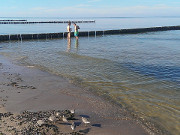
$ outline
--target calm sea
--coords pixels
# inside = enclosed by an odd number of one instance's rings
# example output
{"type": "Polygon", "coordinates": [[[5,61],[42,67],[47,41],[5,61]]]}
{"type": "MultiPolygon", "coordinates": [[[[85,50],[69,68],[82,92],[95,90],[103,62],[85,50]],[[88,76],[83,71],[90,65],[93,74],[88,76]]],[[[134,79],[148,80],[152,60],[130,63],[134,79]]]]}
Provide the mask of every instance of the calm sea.
{"type": "MultiPolygon", "coordinates": [[[[78,21],[85,20],[95,20],[96,23],[87,23],[77,24],[79,25],[81,29],[79,30],[84,31],[89,31],[108,30],[116,29],[133,28],[141,28],[148,27],[163,26],[167,26],[180,25],[179,23],[180,21],[180,17],[148,17],[150,18],[144,17],[135,18],[133,17],[124,17],[104,18],[59,18],[31,18],[25,18],[21,17],[17,18],[5,18],[0,17],[0,20],[5,20],[20,19],[24,19],[30,22],[35,21],[75,21],[80,20],[78,21]]],[[[0,27],[0,35],[11,34],[24,34],[31,33],[29,34],[38,33],[43,33],[62,32],[66,32],[66,28],[67,24],[15,24],[17,25],[11,24],[1,24],[0,27]]]]}
{"type": "MultiPolygon", "coordinates": [[[[110,35],[91,37],[80,37],[78,41],[73,38],[70,41],[65,38],[58,39],[44,40],[15,41],[1,42],[0,45],[0,54],[8,57],[14,60],[20,60],[22,63],[35,66],[53,73],[70,79],[80,85],[91,88],[97,92],[100,95],[109,97],[113,101],[121,105],[147,124],[151,123],[162,130],[162,134],[171,134],[175,135],[180,134],[180,61],[180,31],[167,31],[163,32],[155,32],[140,34],[118,35],[110,35]]],[[[80,31],[93,30],[99,30],[141,27],[176,25],[180,22],[180,18],[96,18],[87,19],[92,20],[97,20],[95,24],[79,24],[81,28],[80,31]]],[[[22,33],[29,33],[56,32],[65,31],[66,24],[46,24],[47,30],[42,24],[35,24],[33,25],[0,25],[1,34],[22,33]],[[22,29],[17,30],[20,26],[22,29]]]]}

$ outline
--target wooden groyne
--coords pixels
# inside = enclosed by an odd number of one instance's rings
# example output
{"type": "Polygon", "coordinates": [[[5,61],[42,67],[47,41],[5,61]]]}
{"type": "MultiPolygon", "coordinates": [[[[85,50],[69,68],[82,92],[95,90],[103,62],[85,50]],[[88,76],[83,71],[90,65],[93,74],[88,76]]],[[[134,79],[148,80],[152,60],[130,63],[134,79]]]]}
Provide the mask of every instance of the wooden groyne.
{"type": "Polygon", "coordinates": [[[22,21],[0,21],[0,24],[31,24],[44,23],[70,23],[68,22],[75,23],[95,23],[95,20],[91,20],[93,21],[38,21],[34,22],[22,21]]]}
{"type": "MultiPolygon", "coordinates": [[[[180,30],[180,26],[165,26],[163,27],[158,27],[144,28],[128,29],[113,30],[97,31],[87,31],[79,32],[79,35],[80,37],[85,36],[99,36],[104,35],[121,34],[134,34],[138,33],[155,32],[161,31],[176,30],[180,30]]],[[[23,34],[7,35],[0,35],[0,41],[18,40],[22,40],[41,39],[45,39],[62,38],[67,37],[67,32],[63,32],[65,33],[50,33],[34,34],[23,34]]],[[[71,35],[72,37],[74,33],[72,31],[71,35]]]]}
{"type": "Polygon", "coordinates": [[[16,21],[28,21],[26,20],[0,20],[1,21],[9,22],[16,21]]]}

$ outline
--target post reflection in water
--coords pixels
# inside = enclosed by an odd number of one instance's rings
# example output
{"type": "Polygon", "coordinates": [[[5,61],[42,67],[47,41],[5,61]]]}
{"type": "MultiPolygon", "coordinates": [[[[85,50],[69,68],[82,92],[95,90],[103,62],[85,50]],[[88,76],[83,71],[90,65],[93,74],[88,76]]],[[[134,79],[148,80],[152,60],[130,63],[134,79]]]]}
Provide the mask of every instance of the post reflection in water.
{"type": "MultiPolygon", "coordinates": [[[[67,48],[66,52],[70,52],[72,48],[71,47],[71,38],[67,38],[67,48]]],[[[75,46],[74,46],[77,53],[79,47],[79,43],[78,39],[75,39],[75,46]]]]}
{"type": "Polygon", "coordinates": [[[75,41],[75,47],[78,51],[79,43],[78,39],[77,38],[75,41]]]}
{"type": "Polygon", "coordinates": [[[67,38],[67,51],[68,53],[71,49],[71,38],[67,38]]]}

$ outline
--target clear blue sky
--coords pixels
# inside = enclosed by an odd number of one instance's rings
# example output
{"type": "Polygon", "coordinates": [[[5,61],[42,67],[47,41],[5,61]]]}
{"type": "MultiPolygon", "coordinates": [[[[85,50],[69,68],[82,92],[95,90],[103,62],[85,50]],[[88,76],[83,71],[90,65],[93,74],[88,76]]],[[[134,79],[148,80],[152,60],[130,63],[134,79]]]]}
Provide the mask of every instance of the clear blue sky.
{"type": "Polygon", "coordinates": [[[0,17],[111,17],[124,16],[122,17],[129,16],[133,17],[138,16],[180,16],[180,0],[0,0],[0,17]]]}

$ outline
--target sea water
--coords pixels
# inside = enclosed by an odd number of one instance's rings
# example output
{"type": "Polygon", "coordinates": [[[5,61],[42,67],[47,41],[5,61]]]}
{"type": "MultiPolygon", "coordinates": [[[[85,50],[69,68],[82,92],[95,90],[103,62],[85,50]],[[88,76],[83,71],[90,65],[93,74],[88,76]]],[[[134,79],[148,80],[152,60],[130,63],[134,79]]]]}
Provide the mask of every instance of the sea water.
{"type": "Polygon", "coordinates": [[[70,79],[81,86],[90,88],[101,96],[109,98],[106,100],[111,100],[129,111],[148,126],[153,124],[165,134],[171,134],[175,135],[180,134],[180,128],[179,126],[180,120],[180,47],[180,31],[167,31],[163,32],[154,32],[141,34],[109,35],[102,36],[80,37],[78,41],[72,37],[70,41],[65,38],[46,40],[13,41],[1,42],[0,45],[0,54],[11,58],[14,60],[18,60],[22,63],[32,65],[47,71],[70,79]]]}
{"type": "MultiPolygon", "coordinates": [[[[81,23],[77,24],[80,26],[80,31],[93,31],[118,29],[135,28],[155,27],[162,26],[171,26],[180,25],[179,23],[180,21],[180,17],[105,17],[107,18],[102,17],[90,18],[91,17],[77,18],[64,18],[58,17],[46,18],[28,17],[30,18],[21,17],[17,18],[3,17],[5,18],[0,17],[0,20],[16,20],[20,19],[20,20],[24,19],[28,21],[29,22],[33,22],[33,21],[37,22],[42,21],[79,21],[86,20],[88,21],[95,20],[95,23],[81,23]]],[[[37,23],[33,24],[0,24],[0,35],[19,34],[27,34],[42,33],[65,32],[67,31],[66,26],[67,28],[67,23],[40,23],[37,23]]]]}

